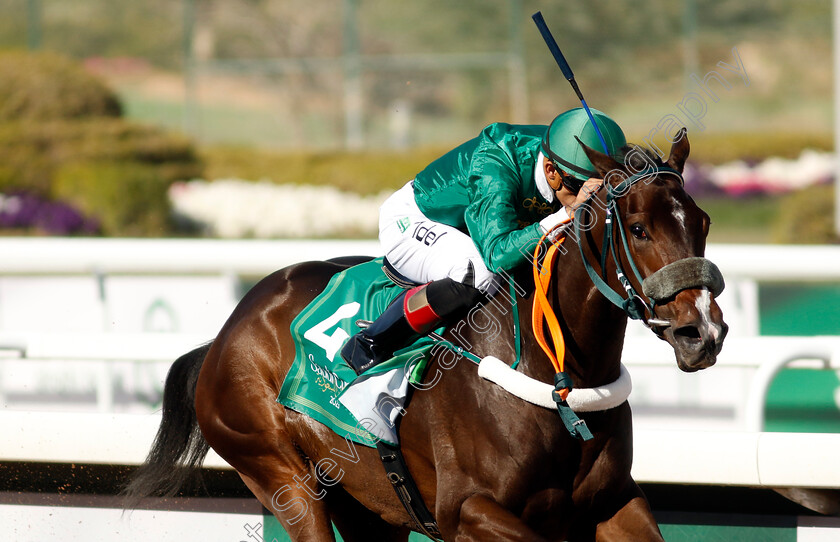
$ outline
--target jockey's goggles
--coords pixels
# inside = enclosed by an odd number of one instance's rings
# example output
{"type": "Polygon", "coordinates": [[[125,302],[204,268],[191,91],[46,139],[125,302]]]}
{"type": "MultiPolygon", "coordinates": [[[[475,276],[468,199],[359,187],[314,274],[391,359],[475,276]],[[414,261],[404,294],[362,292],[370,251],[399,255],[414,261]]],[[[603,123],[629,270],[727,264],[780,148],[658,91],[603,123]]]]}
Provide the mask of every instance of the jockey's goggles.
{"type": "Polygon", "coordinates": [[[562,185],[568,189],[572,193],[576,195],[580,190],[584,184],[585,180],[574,177],[563,171],[558,168],[559,173],[560,171],[562,185]]]}

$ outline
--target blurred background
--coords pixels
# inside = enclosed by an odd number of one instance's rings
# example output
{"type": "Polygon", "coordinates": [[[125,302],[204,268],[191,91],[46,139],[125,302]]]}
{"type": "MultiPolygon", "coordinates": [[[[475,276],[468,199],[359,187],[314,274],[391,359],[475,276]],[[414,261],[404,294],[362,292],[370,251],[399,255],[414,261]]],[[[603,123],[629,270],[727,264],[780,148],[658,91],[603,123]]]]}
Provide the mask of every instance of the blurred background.
{"type": "MultiPolygon", "coordinates": [[[[570,63],[589,104],[615,117],[633,141],[666,148],[664,122],[686,124],[693,145],[688,185],[715,218],[710,241],[808,243],[833,241],[830,188],[833,143],[831,2],[654,0],[630,7],[599,2],[574,6],[523,0],[399,3],[382,0],[325,0],[316,4],[295,0],[149,0],[133,3],[98,0],[3,0],[0,4],[0,121],[0,193],[28,195],[11,209],[26,209],[19,217],[3,206],[0,227],[19,233],[67,232],[113,236],[207,235],[229,237],[313,236],[272,222],[272,206],[264,205],[257,226],[252,202],[286,194],[253,183],[319,185],[371,197],[399,186],[446,149],[476,135],[488,122],[547,123],[559,112],[578,105],[529,16],[541,9],[570,63]],[[225,224],[211,201],[240,202],[239,225],[228,208],[225,224]],[[118,178],[121,192],[135,195],[128,201],[114,193],[118,178]],[[213,187],[191,181],[233,181],[213,187]]],[[[314,236],[375,237],[375,220],[326,226],[314,236]]]]}
{"type": "MultiPolygon", "coordinates": [[[[632,141],[668,152],[667,136],[686,125],[692,148],[685,175],[687,190],[712,217],[708,256],[722,268],[728,287],[719,301],[732,330],[717,367],[692,376],[679,373],[669,353],[642,328],[630,327],[625,356],[634,378],[633,404],[637,429],[840,433],[840,251],[835,220],[835,117],[834,3],[829,0],[649,0],[637,3],[492,0],[397,2],[382,0],[72,0],[0,0],[0,432],[7,436],[0,452],[0,539],[123,540],[160,540],[183,528],[204,540],[242,540],[245,525],[260,522],[266,539],[286,536],[236,481],[215,486],[214,495],[237,497],[238,512],[188,516],[181,501],[166,501],[135,513],[137,530],[127,530],[114,495],[132,467],[142,460],[156,428],[165,374],[174,358],[213,337],[242,296],[262,276],[296,261],[354,254],[377,254],[378,207],[385,198],[438,156],[495,122],[547,124],[560,112],[580,105],[530,18],[540,10],[574,71],[588,104],[614,117],[632,141]]],[[[704,539],[770,540],[766,531],[715,531],[704,539]]],[[[688,483],[647,470],[638,475],[652,496],[662,484],[688,483]]],[[[673,495],[660,492],[654,510],[676,506],[673,495]]],[[[739,493],[739,503],[767,503],[764,495],[739,493]]],[[[805,486],[832,479],[817,467],[805,486]]],[[[729,503],[729,498],[704,494],[703,503],[729,503]]],[[[837,496],[824,505],[840,513],[837,496]]],[[[635,458],[644,467],[646,447],[635,458]]]]}

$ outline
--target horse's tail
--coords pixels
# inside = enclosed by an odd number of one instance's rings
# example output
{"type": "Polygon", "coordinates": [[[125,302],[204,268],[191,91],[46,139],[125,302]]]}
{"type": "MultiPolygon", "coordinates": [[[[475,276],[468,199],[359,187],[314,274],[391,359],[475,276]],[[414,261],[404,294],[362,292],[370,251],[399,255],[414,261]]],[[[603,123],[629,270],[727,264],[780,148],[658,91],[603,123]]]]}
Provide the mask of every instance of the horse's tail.
{"type": "Polygon", "coordinates": [[[212,341],[178,358],[170,367],[164,386],[161,423],[145,462],[136,470],[127,486],[122,491],[125,509],[135,509],[143,498],[153,495],[169,497],[174,495],[191,479],[200,479],[200,467],[209,449],[209,445],[202,434],[198,425],[194,404],[195,393],[198,375],[212,341]]]}

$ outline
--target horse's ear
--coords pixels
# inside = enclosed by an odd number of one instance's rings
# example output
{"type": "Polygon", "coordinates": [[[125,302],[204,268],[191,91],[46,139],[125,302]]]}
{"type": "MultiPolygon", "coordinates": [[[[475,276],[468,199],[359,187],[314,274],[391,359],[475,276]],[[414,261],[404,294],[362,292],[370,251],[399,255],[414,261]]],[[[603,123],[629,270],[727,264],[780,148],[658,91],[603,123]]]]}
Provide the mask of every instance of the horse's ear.
{"type": "Polygon", "coordinates": [[[609,172],[617,169],[623,171],[621,164],[608,155],[591,148],[582,142],[579,138],[575,137],[575,138],[583,149],[591,163],[599,174],[601,178],[605,178],[609,172]]]}
{"type": "Polygon", "coordinates": [[[690,146],[687,134],[687,130],[684,126],[677,134],[677,138],[672,145],[667,163],[669,166],[680,173],[683,172],[684,166],[690,152],[690,146]]]}

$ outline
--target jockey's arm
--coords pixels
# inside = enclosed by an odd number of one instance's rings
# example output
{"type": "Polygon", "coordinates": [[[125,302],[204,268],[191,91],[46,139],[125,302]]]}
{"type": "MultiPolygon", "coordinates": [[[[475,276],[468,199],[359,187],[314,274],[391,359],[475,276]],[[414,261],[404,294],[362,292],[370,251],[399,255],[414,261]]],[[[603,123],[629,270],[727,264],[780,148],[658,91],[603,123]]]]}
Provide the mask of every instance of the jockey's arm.
{"type": "Polygon", "coordinates": [[[499,269],[511,270],[525,260],[525,255],[533,251],[543,233],[538,222],[521,229],[515,208],[517,197],[518,172],[513,169],[499,150],[491,145],[477,149],[471,164],[469,189],[471,202],[465,213],[465,225],[485,264],[489,269],[495,272],[499,269]]]}

